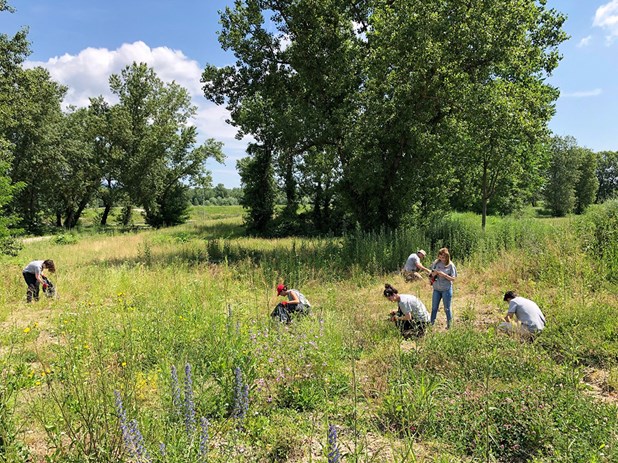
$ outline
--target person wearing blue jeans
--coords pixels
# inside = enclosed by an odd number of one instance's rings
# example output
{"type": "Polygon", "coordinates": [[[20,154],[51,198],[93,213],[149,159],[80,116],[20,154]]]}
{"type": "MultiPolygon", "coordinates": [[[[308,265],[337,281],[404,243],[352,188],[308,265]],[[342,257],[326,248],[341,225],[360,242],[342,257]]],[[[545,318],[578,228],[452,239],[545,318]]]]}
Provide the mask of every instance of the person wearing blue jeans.
{"type": "Polygon", "coordinates": [[[429,282],[433,286],[432,307],[430,322],[432,325],[435,323],[441,299],[443,301],[447,322],[447,328],[452,327],[452,313],[451,306],[453,291],[453,282],[457,276],[457,271],[455,265],[450,259],[450,254],[448,248],[440,248],[437,259],[432,263],[431,268],[432,271],[430,275],[429,282]]]}

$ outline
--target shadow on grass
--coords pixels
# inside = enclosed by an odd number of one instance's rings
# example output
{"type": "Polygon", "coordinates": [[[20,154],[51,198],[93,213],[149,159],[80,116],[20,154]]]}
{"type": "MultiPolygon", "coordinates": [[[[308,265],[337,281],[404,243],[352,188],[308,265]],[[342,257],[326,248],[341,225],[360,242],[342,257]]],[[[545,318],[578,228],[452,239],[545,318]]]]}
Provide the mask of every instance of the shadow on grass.
{"type": "Polygon", "coordinates": [[[213,239],[220,238],[225,239],[240,238],[246,236],[245,228],[242,224],[234,223],[216,222],[211,224],[195,225],[191,228],[185,231],[179,233],[185,233],[192,238],[209,239],[213,239]]]}

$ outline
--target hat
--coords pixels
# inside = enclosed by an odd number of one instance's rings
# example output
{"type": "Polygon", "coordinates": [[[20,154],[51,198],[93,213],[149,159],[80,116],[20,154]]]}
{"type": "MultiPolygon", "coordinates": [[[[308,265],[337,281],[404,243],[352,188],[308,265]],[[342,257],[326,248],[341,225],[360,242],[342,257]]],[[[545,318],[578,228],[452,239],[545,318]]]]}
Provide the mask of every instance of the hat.
{"type": "Polygon", "coordinates": [[[277,295],[279,295],[286,289],[285,285],[281,284],[280,283],[277,287],[277,295]]]}
{"type": "Polygon", "coordinates": [[[512,291],[507,291],[504,295],[503,301],[507,301],[516,297],[518,297],[517,296],[516,292],[512,291]]]}
{"type": "Polygon", "coordinates": [[[425,250],[421,249],[417,251],[417,253],[422,255],[424,258],[426,255],[426,254],[425,250]]]}

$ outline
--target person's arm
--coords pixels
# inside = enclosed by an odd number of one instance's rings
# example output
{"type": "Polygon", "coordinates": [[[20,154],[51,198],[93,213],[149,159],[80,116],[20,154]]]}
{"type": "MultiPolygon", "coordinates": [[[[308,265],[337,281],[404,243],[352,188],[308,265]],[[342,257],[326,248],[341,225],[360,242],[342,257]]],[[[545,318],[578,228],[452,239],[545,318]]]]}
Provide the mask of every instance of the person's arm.
{"type": "Polygon", "coordinates": [[[296,304],[300,303],[300,301],[296,292],[295,291],[291,291],[287,294],[289,294],[294,298],[288,301],[289,304],[296,304]]]}
{"type": "Polygon", "coordinates": [[[42,272],[37,272],[39,273],[35,273],[35,277],[39,282],[41,285],[45,285],[46,284],[43,278],[43,276],[44,276],[42,272]]]}
{"type": "MultiPolygon", "coordinates": [[[[452,276],[440,270],[436,270],[435,273],[440,276],[441,276],[451,282],[455,280],[456,279],[456,271],[454,272],[455,274],[454,276],[452,276]]],[[[452,266],[451,269],[453,268],[452,266]]]]}
{"type": "Polygon", "coordinates": [[[508,323],[510,323],[512,318],[513,318],[514,314],[515,313],[509,312],[507,312],[506,317],[505,315],[504,320],[508,323]]]}
{"type": "Polygon", "coordinates": [[[420,263],[417,264],[417,269],[419,269],[425,271],[430,274],[432,271],[432,270],[424,266],[420,263]]]}

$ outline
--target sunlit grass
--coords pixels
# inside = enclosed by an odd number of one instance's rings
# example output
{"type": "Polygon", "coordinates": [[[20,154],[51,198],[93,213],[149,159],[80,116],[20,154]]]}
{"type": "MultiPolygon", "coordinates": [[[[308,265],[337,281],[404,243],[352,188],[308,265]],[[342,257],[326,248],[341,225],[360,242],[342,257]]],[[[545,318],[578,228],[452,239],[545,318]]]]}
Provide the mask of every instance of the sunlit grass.
{"type": "Polygon", "coordinates": [[[51,461],[129,461],[114,403],[114,391],[120,392],[129,421],[136,418],[153,461],[200,461],[199,441],[187,436],[184,418],[173,405],[171,366],[177,367],[183,401],[185,365],[190,363],[196,414],[210,421],[209,461],[325,461],[326,431],[330,423],[338,426],[344,461],[376,462],[407,461],[613,461],[616,457],[617,409],[611,400],[618,362],[618,298],[614,287],[595,279],[595,261],[578,246],[572,227],[491,219],[485,243],[476,236],[478,216],[455,217],[442,236],[401,231],[397,234],[360,234],[345,238],[269,240],[243,237],[240,208],[194,210],[191,223],[168,229],[113,234],[76,234],[74,240],[29,241],[19,256],[0,267],[5,290],[0,294],[0,406],[0,432],[10,461],[21,461],[20,452],[51,461]],[[385,318],[392,305],[382,295],[383,283],[390,282],[402,292],[418,295],[429,308],[432,290],[426,282],[405,283],[397,271],[408,253],[420,245],[430,251],[449,240],[460,275],[454,286],[455,329],[445,331],[443,311],[424,339],[404,342],[385,318]],[[548,319],[548,328],[535,343],[526,344],[499,334],[495,328],[507,309],[501,295],[510,288],[539,302],[548,319]],[[27,305],[21,267],[34,258],[53,258],[57,265],[58,299],[27,305]],[[284,280],[302,291],[312,303],[312,315],[284,327],[270,321],[269,315],[277,301],[274,286],[284,280]],[[250,387],[248,413],[241,423],[232,417],[236,367],[250,387]],[[598,370],[600,400],[589,395],[586,369],[598,370]],[[167,458],[159,456],[159,442],[167,444],[167,458]]]}

